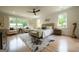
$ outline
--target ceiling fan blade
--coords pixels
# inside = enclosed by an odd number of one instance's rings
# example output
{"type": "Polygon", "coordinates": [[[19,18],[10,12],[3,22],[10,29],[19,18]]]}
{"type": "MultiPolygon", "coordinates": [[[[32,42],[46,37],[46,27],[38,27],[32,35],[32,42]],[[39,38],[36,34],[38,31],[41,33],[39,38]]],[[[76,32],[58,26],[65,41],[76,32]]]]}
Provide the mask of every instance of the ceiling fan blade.
{"type": "Polygon", "coordinates": [[[34,12],[39,12],[40,10],[41,9],[37,10],[34,12]]]}
{"type": "Polygon", "coordinates": [[[33,13],[33,11],[32,11],[28,11],[26,12],[33,13]]]}

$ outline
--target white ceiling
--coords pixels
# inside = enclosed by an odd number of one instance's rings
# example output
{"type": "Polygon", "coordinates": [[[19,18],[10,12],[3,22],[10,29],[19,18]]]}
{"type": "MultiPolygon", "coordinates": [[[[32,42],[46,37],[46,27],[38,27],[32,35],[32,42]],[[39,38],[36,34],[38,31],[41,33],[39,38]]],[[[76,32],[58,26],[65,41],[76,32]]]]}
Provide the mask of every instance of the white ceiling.
{"type": "Polygon", "coordinates": [[[13,15],[21,16],[30,18],[39,17],[43,17],[54,13],[60,11],[64,10],[70,7],[71,6],[0,6],[0,12],[1,12],[13,15]],[[40,9],[40,13],[39,11],[36,16],[32,13],[28,13],[28,11],[32,11],[34,8],[39,9],[40,9]]]}

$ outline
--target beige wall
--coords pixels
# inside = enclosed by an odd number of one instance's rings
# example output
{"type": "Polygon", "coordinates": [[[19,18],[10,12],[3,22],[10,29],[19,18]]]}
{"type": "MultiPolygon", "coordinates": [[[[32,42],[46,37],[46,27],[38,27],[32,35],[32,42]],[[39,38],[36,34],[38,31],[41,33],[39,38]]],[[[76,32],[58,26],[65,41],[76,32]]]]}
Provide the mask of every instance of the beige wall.
{"type": "Polygon", "coordinates": [[[36,19],[29,19],[28,22],[30,27],[36,28],[36,19]]]}
{"type": "Polygon", "coordinates": [[[79,39],[79,8],[78,6],[76,11],[77,15],[77,20],[76,18],[77,25],[76,34],[79,39]]]}
{"type": "Polygon", "coordinates": [[[34,28],[40,28],[42,24],[43,20],[42,22],[42,19],[29,19],[28,21],[30,26],[32,26],[34,28]],[[40,20],[40,22],[37,21],[40,20]],[[40,24],[37,24],[38,23],[40,24]]]}
{"type": "Polygon", "coordinates": [[[7,29],[9,24],[8,20],[9,20],[7,16],[0,15],[0,19],[2,23],[3,21],[3,25],[4,26],[0,27],[0,29],[7,29]]]}

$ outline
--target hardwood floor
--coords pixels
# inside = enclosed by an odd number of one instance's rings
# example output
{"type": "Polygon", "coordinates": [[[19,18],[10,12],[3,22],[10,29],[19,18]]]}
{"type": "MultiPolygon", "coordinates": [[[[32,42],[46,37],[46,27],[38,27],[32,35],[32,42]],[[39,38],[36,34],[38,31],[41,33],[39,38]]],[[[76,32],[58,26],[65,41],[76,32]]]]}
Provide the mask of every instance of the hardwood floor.
{"type": "Polygon", "coordinates": [[[20,35],[16,35],[8,37],[7,41],[8,39],[8,51],[11,52],[17,52],[15,51],[20,52],[27,52],[31,51],[27,46],[21,39],[19,36],[20,35]]]}
{"type": "MultiPolygon", "coordinates": [[[[40,51],[41,52],[79,52],[79,39],[75,39],[70,37],[64,36],[58,36],[52,35],[54,38],[51,39],[55,39],[55,41],[50,43],[47,47],[40,51]]],[[[10,36],[7,38],[8,42],[8,52],[31,52],[32,51],[22,40],[19,36],[24,34],[20,34],[18,35],[10,36]]]]}

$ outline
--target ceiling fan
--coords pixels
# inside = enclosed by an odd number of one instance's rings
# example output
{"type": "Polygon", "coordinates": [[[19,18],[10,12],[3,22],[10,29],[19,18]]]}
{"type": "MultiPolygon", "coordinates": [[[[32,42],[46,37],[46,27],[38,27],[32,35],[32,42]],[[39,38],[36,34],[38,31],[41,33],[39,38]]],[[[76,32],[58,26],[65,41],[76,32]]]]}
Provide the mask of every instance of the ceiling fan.
{"type": "Polygon", "coordinates": [[[35,9],[35,8],[31,11],[27,11],[30,13],[34,13],[34,15],[37,15],[35,14],[41,10],[39,9],[35,9]]]}

